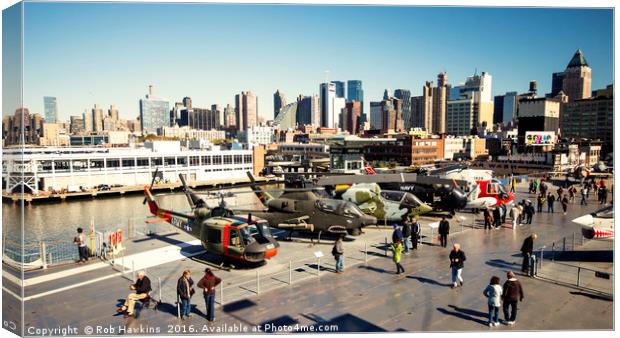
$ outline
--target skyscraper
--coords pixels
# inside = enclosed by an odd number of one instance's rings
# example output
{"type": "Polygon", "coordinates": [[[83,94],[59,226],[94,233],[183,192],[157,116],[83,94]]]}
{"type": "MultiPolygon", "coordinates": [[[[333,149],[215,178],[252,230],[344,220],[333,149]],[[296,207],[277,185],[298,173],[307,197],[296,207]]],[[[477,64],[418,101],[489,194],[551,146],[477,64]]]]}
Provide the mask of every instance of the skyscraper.
{"type": "Polygon", "coordinates": [[[563,89],[564,72],[556,72],[552,74],[552,89],[550,95],[549,93],[549,97],[555,97],[559,92],[563,90],[563,89]]]}
{"type": "Polygon", "coordinates": [[[222,127],[224,124],[224,120],[223,113],[222,113],[220,105],[216,104],[212,104],[211,107],[211,111],[213,115],[213,117],[214,129],[218,129],[222,127]]]}
{"type": "Polygon", "coordinates": [[[364,101],[364,97],[362,85],[362,81],[358,80],[350,80],[348,81],[347,82],[347,100],[350,101],[357,101],[362,102],[364,101]]]}
{"type": "Polygon", "coordinates": [[[447,116],[447,132],[454,135],[467,135],[473,132],[481,134],[486,130],[491,128],[493,123],[494,106],[494,102],[492,94],[492,78],[490,74],[483,72],[479,75],[476,74],[467,78],[464,85],[452,88],[458,92],[451,93],[451,99],[448,103],[447,116]]]}
{"type": "Polygon", "coordinates": [[[88,133],[93,131],[93,118],[92,111],[86,108],[83,114],[83,118],[82,118],[84,126],[83,127],[85,132],[88,133]]]}
{"type": "Polygon", "coordinates": [[[236,126],[236,114],[234,109],[230,104],[226,104],[228,105],[224,108],[224,127],[226,128],[230,128],[236,126]]]}
{"type": "Polygon", "coordinates": [[[361,115],[361,101],[352,101],[346,103],[345,112],[343,115],[341,126],[342,129],[347,131],[351,134],[357,134],[359,130],[359,119],[361,115]]]}
{"type": "Polygon", "coordinates": [[[433,109],[432,111],[433,103],[433,81],[427,81],[423,87],[423,92],[421,106],[421,110],[420,114],[423,119],[422,121],[423,123],[422,127],[428,132],[432,132],[433,128],[433,109]]]}
{"type": "Polygon", "coordinates": [[[341,81],[332,81],[332,82],[335,86],[336,92],[335,94],[337,98],[344,98],[345,96],[345,83],[341,81]]]}
{"type": "Polygon", "coordinates": [[[566,68],[564,72],[563,84],[562,89],[565,95],[567,95],[570,103],[576,100],[588,98],[591,96],[591,70],[583,54],[579,48],[573,56],[566,68]]]}
{"type": "Polygon", "coordinates": [[[108,111],[108,116],[110,116],[113,121],[118,121],[119,119],[119,113],[117,108],[115,105],[111,105],[108,111]]]}
{"type": "Polygon", "coordinates": [[[258,100],[257,96],[250,91],[245,91],[235,96],[235,100],[236,108],[235,106],[237,130],[241,131],[245,131],[248,127],[252,127],[257,125],[258,117],[258,100]]]}
{"type": "Polygon", "coordinates": [[[192,109],[192,102],[190,97],[184,97],[182,101],[183,106],[187,108],[188,109],[192,109]]]}
{"type": "Polygon", "coordinates": [[[334,109],[334,103],[336,96],[336,85],[332,82],[328,83],[324,83],[320,84],[320,96],[321,116],[320,127],[334,128],[336,123],[336,113],[334,109]]]}
{"type": "Polygon", "coordinates": [[[84,130],[84,121],[82,116],[70,116],[70,133],[73,134],[78,134],[83,132],[84,130]]]}
{"type": "Polygon", "coordinates": [[[503,95],[498,95],[494,97],[494,105],[493,120],[493,124],[498,124],[503,122],[503,118],[504,100],[505,96],[503,95]]]}
{"type": "Polygon", "coordinates": [[[517,117],[518,105],[519,101],[519,97],[517,92],[508,92],[504,95],[503,102],[502,117],[502,121],[504,124],[508,123],[517,117]]]}
{"type": "Polygon", "coordinates": [[[319,98],[317,95],[311,96],[307,96],[299,95],[297,99],[297,107],[296,118],[297,124],[302,125],[311,125],[318,126],[320,122],[320,107],[319,98]]]}
{"type": "Polygon", "coordinates": [[[42,99],[44,99],[44,114],[45,122],[48,123],[57,123],[58,119],[58,114],[57,97],[52,97],[46,96],[42,99]]]}
{"type": "MultiPolygon", "coordinates": [[[[351,102],[354,101],[359,101],[361,106],[360,117],[365,117],[364,106],[364,94],[362,85],[362,81],[358,80],[347,80],[347,101],[351,102]]],[[[364,119],[359,119],[360,123],[364,119]]]]}
{"type": "Polygon", "coordinates": [[[410,104],[411,113],[410,128],[424,128],[424,109],[423,104],[424,100],[423,96],[416,96],[411,98],[411,106],[410,104]]]}
{"type": "Polygon", "coordinates": [[[103,113],[103,109],[97,104],[96,103],[93,109],[92,108],[92,113],[93,121],[92,119],[93,127],[92,131],[99,133],[103,131],[104,130],[103,125],[103,117],[104,119],[103,113]]]}
{"type": "Polygon", "coordinates": [[[437,87],[433,88],[433,92],[432,94],[433,98],[432,117],[432,132],[442,134],[446,132],[447,101],[449,96],[448,91],[447,75],[444,71],[438,74],[437,87]]]}
{"type": "Polygon", "coordinates": [[[311,124],[314,126],[320,126],[321,120],[321,107],[320,96],[318,95],[313,95],[311,98],[311,124]]]}
{"type": "Polygon", "coordinates": [[[157,130],[170,125],[170,110],[169,101],[159,98],[154,97],[153,92],[153,86],[149,84],[149,92],[144,99],[140,99],[139,103],[140,107],[140,125],[141,129],[144,134],[155,134],[159,131],[157,130]]]}
{"type": "Polygon", "coordinates": [[[378,102],[372,102],[371,100],[370,105],[370,128],[374,130],[381,129],[382,129],[383,123],[383,107],[382,102],[384,101],[378,102]]]}
{"type": "Polygon", "coordinates": [[[390,90],[389,88],[384,90],[383,100],[388,100],[391,96],[392,98],[391,90],[391,88],[390,90]]]}
{"type": "Polygon", "coordinates": [[[402,105],[402,114],[404,125],[404,130],[408,130],[412,127],[411,122],[412,122],[411,107],[411,92],[406,89],[395,89],[394,96],[400,100],[402,105]]]}
{"type": "Polygon", "coordinates": [[[475,126],[480,132],[491,127],[493,122],[493,109],[492,82],[492,78],[490,74],[486,72],[482,72],[480,76],[476,74],[467,78],[465,83],[460,90],[460,95],[462,96],[472,92],[472,98],[478,107],[477,114],[477,118],[475,122],[477,125],[475,126]]]}
{"type": "Polygon", "coordinates": [[[286,100],[283,93],[281,93],[278,89],[274,94],[274,118],[278,116],[279,113],[281,108],[286,105],[286,100]]]}
{"type": "Polygon", "coordinates": [[[614,121],[613,85],[608,85],[606,89],[597,90],[593,93],[593,97],[587,99],[577,100],[564,104],[561,111],[561,118],[560,125],[563,137],[579,139],[583,138],[592,139],[599,139],[603,142],[602,147],[602,155],[613,151],[614,121]]]}

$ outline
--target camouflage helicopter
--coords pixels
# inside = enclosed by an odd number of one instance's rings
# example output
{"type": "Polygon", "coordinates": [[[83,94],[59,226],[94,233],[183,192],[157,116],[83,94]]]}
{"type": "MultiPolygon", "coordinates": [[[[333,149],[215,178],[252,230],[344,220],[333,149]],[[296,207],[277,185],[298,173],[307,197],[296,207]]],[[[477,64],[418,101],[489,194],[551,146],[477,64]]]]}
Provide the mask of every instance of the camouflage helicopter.
{"type": "Polygon", "coordinates": [[[432,211],[434,209],[409,192],[400,191],[382,190],[377,183],[357,183],[359,184],[337,186],[333,193],[336,198],[352,202],[359,206],[362,211],[367,214],[376,217],[379,221],[390,222],[399,222],[405,217],[415,217],[432,211]]]}
{"type": "Polygon", "coordinates": [[[315,191],[300,189],[286,191],[276,198],[267,191],[262,190],[256,183],[254,176],[249,171],[247,175],[252,183],[252,190],[266,208],[259,212],[253,212],[258,216],[267,219],[272,227],[289,231],[289,238],[293,231],[298,231],[318,233],[319,237],[322,233],[360,235],[362,227],[376,224],[377,218],[364,214],[360,208],[352,202],[319,196],[315,191]]]}
{"type": "Polygon", "coordinates": [[[157,174],[157,169],[150,187],[145,186],[144,190],[145,196],[144,204],[148,202],[150,212],[157,217],[200,240],[202,245],[208,252],[220,255],[225,259],[229,259],[236,262],[254,264],[261,263],[277,254],[279,244],[271,234],[266,220],[248,214],[248,217],[235,216],[232,211],[226,207],[223,197],[219,205],[214,208],[209,208],[206,202],[190,189],[188,188],[183,175],[179,174],[183,187],[183,191],[192,210],[191,213],[187,213],[164,209],[160,208],[152,194],[151,189],[157,174]]]}

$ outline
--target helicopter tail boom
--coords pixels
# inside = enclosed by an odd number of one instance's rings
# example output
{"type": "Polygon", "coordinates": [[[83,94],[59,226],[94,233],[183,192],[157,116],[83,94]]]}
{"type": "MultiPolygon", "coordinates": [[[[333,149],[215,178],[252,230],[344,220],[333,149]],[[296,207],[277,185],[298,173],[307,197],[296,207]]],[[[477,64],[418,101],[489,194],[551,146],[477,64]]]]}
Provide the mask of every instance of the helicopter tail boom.
{"type": "Polygon", "coordinates": [[[248,171],[247,175],[251,182],[251,188],[252,190],[263,204],[266,205],[266,203],[272,199],[273,199],[273,196],[267,192],[262,190],[257,184],[256,186],[256,182],[255,178],[252,173],[248,171]]]}

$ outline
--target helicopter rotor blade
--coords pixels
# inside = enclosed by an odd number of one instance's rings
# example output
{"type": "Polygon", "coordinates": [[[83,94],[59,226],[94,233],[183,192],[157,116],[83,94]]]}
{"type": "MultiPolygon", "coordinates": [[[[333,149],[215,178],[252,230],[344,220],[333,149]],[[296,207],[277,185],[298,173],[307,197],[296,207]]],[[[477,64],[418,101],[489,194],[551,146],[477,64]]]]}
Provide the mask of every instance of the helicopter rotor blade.
{"type": "MultiPolygon", "coordinates": [[[[158,167],[156,167],[156,169],[153,175],[151,183],[149,187],[149,191],[151,190],[154,184],[155,180],[157,176],[158,171],[158,167]]],[[[147,197],[145,197],[143,201],[143,204],[146,204],[147,200],[147,197]]]]}

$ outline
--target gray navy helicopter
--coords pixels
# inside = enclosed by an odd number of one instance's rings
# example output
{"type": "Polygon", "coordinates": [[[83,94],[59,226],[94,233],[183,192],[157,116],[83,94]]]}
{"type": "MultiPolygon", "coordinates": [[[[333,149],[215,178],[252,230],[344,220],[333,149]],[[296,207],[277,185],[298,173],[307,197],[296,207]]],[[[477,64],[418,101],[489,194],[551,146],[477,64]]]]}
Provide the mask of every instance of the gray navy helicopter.
{"type": "Polygon", "coordinates": [[[376,217],[365,215],[358,206],[351,202],[335,199],[320,195],[313,189],[286,189],[280,196],[275,197],[267,191],[260,188],[256,183],[254,176],[249,172],[247,174],[250,179],[252,190],[265,207],[264,211],[253,211],[254,215],[268,220],[272,227],[289,231],[289,239],[293,231],[317,233],[320,239],[321,234],[336,234],[357,236],[361,234],[361,228],[378,223],[376,217]]]}

